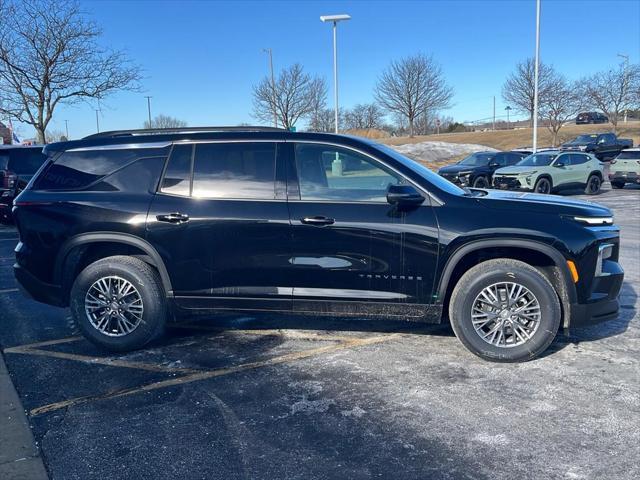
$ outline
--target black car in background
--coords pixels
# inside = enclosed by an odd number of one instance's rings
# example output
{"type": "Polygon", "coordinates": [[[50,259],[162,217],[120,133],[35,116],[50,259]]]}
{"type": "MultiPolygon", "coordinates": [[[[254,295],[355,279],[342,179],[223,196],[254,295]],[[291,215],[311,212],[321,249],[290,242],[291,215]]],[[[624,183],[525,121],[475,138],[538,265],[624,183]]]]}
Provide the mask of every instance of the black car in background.
{"type": "Polygon", "coordinates": [[[563,143],[560,149],[579,151],[593,154],[601,161],[605,161],[613,159],[623,150],[633,147],[633,140],[619,138],[613,133],[595,133],[580,135],[568,142],[563,143]]]}
{"type": "Polygon", "coordinates": [[[548,347],[560,329],[615,318],[624,274],[618,262],[620,236],[609,209],[595,204],[540,195],[460,188],[389,147],[354,137],[257,127],[212,128],[107,132],[76,141],[46,145],[47,163],[16,199],[13,211],[19,235],[14,271],[19,284],[37,300],[69,308],[76,326],[91,342],[116,352],[139,348],[161,335],[166,324],[192,312],[248,310],[436,323],[450,321],[458,338],[471,351],[488,360],[510,362],[533,359],[548,347]]]}
{"type": "Polygon", "coordinates": [[[46,156],[42,152],[43,146],[0,145],[0,222],[7,223],[11,221],[11,209],[14,198],[28,183],[32,177],[46,160],[46,156]]]}
{"type": "Polygon", "coordinates": [[[608,123],[609,120],[607,116],[599,112],[581,112],[576,118],[576,124],[593,124],[608,123]]]}
{"type": "Polygon", "coordinates": [[[443,167],[437,171],[439,175],[455,184],[466,187],[481,188],[490,188],[492,184],[492,177],[496,169],[514,165],[527,156],[527,152],[521,151],[500,152],[486,151],[473,153],[456,164],[443,167]]]}

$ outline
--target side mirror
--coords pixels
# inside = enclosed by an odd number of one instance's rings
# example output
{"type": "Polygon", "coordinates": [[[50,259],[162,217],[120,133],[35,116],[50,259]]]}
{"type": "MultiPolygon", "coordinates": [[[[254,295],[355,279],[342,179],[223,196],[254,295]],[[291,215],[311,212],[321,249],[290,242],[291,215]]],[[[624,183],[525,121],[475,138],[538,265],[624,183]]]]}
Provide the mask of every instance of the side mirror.
{"type": "Polygon", "coordinates": [[[563,167],[566,165],[562,162],[557,162],[554,164],[554,168],[555,167],[561,168],[559,167],[563,167]]]}
{"type": "Polygon", "coordinates": [[[500,164],[499,163],[495,161],[492,161],[487,165],[491,168],[496,168],[500,166],[500,164]]]}
{"type": "Polygon", "coordinates": [[[410,185],[389,185],[387,192],[387,200],[389,204],[393,205],[409,207],[410,206],[416,206],[420,205],[425,201],[425,197],[414,187],[410,185]]]}

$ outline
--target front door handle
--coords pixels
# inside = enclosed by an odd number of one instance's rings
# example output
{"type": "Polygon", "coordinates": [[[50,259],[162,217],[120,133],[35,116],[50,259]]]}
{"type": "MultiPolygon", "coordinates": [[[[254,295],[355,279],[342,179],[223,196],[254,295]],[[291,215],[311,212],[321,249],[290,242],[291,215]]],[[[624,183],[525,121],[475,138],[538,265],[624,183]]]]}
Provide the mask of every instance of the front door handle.
{"type": "Polygon", "coordinates": [[[157,215],[156,217],[158,221],[169,223],[178,224],[185,223],[189,221],[189,217],[187,214],[177,213],[169,213],[171,214],[157,215]]]}
{"type": "Polygon", "coordinates": [[[330,225],[335,223],[335,219],[323,216],[316,216],[312,217],[305,217],[301,219],[302,224],[316,225],[320,226],[325,225],[330,225]]]}

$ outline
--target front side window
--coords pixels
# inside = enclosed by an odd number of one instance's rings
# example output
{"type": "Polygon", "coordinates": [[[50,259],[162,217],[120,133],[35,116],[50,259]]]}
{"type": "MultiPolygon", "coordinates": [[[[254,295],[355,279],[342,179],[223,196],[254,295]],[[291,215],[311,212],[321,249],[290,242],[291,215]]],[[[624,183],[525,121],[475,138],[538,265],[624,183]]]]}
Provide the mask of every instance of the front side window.
{"type": "Polygon", "coordinates": [[[386,202],[386,194],[389,186],[403,183],[402,177],[392,172],[371,158],[351,150],[327,145],[298,143],[295,147],[295,158],[300,188],[300,195],[302,200],[329,200],[353,202],[386,202]]]}
{"type": "Polygon", "coordinates": [[[239,142],[237,143],[224,143],[196,144],[194,156],[192,196],[196,197],[242,199],[275,199],[275,176],[276,144],[268,142],[239,142]]]}

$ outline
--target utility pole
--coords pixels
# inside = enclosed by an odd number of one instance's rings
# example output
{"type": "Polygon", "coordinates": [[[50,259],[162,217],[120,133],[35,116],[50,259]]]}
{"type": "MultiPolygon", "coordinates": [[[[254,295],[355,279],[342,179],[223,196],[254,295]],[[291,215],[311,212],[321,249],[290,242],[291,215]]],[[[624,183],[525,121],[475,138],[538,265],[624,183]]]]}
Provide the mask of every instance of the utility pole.
{"type": "Polygon", "coordinates": [[[495,104],[495,94],[493,97],[493,128],[494,132],[496,128],[496,121],[495,104]]]}
{"type": "Polygon", "coordinates": [[[269,57],[270,75],[271,79],[272,99],[272,107],[273,111],[274,127],[278,126],[277,116],[276,99],[276,93],[274,73],[273,65],[272,50],[271,48],[265,48],[262,52],[268,53],[269,57]]]}
{"type": "Polygon", "coordinates": [[[146,100],[147,98],[148,110],[148,128],[152,128],[151,113],[150,98],[151,100],[152,96],[145,96],[146,100]]]}
{"type": "Polygon", "coordinates": [[[507,120],[508,128],[510,128],[510,120],[509,116],[511,108],[510,106],[506,106],[505,109],[507,113],[507,120]]]}
{"type": "Polygon", "coordinates": [[[338,122],[339,118],[338,93],[338,83],[337,60],[337,23],[340,21],[345,21],[351,19],[350,15],[343,14],[339,15],[320,16],[320,20],[323,22],[332,22],[333,26],[333,48],[334,92],[334,107],[335,111],[334,113],[335,131],[336,135],[339,131],[339,126],[338,122]]]}
{"type": "Polygon", "coordinates": [[[67,140],[69,140],[68,123],[68,120],[65,119],[64,122],[65,122],[65,126],[66,136],[67,140]]]}
{"type": "Polygon", "coordinates": [[[100,133],[99,123],[99,119],[98,112],[99,114],[99,109],[97,109],[95,110],[96,116],[96,125],[97,133],[100,133]]]}
{"type": "Polygon", "coordinates": [[[536,0],[536,35],[535,58],[534,83],[534,96],[533,129],[533,142],[532,148],[534,154],[537,150],[537,137],[538,115],[538,102],[539,64],[540,36],[540,20],[541,0],[536,0]]]}
{"type": "MultiPolygon", "coordinates": [[[[625,62],[624,81],[623,92],[623,96],[625,96],[626,98],[628,88],[629,78],[629,56],[626,54],[619,54],[618,52],[617,56],[623,58],[625,62]]],[[[627,108],[625,108],[624,117],[624,123],[627,123],[627,108]]]]}

